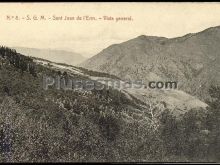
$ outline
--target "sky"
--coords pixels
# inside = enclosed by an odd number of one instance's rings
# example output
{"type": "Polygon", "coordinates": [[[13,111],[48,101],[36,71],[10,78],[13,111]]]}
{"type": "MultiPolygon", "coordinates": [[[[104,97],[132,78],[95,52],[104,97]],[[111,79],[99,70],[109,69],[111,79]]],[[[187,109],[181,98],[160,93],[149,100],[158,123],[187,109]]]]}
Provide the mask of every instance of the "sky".
{"type": "Polygon", "coordinates": [[[86,57],[91,57],[112,44],[120,43],[136,37],[140,35],[158,36],[172,38],[182,36],[188,33],[193,33],[201,31],[207,28],[220,25],[220,3],[182,3],[136,3],[132,2],[128,3],[96,3],[91,3],[0,3],[0,45],[3,45],[11,47],[23,47],[49,49],[56,49],[72,51],[79,53],[86,57]],[[44,16],[46,20],[33,20],[34,16],[39,17],[44,16]],[[90,20],[76,20],[77,17],[86,18],[83,16],[88,16],[90,20]],[[116,21],[116,18],[131,18],[131,20],[122,20],[116,21]],[[112,17],[114,20],[104,20],[103,16],[112,17]],[[74,20],[64,20],[65,16],[74,18],[74,20]],[[11,16],[18,16],[19,20],[12,19],[11,16]],[[53,20],[54,17],[58,18],[62,16],[62,20],[53,20]],[[91,16],[96,18],[96,20],[91,20],[91,16]],[[28,16],[32,20],[27,20],[28,16]]]}

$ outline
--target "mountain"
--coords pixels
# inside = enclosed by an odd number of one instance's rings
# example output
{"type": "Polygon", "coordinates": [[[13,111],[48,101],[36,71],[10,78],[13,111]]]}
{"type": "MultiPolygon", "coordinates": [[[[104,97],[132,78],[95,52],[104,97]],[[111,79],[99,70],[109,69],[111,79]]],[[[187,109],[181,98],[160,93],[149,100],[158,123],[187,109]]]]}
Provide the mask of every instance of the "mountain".
{"type": "Polygon", "coordinates": [[[174,116],[178,117],[184,114],[190,110],[196,108],[194,109],[200,108],[204,110],[208,105],[196,98],[182,91],[173,89],[167,90],[168,89],[153,90],[142,88],[138,89],[134,88],[126,88],[125,86],[126,82],[120,79],[119,77],[112,75],[100,72],[92,71],[82,68],[76,67],[70,65],[55,63],[50,61],[46,61],[42,59],[34,59],[34,62],[48,68],[59,71],[80,76],[81,77],[86,77],[91,80],[98,82],[108,87],[113,89],[121,94],[125,98],[121,100],[126,100],[137,107],[129,107],[130,115],[126,114],[124,115],[130,119],[134,119],[133,117],[138,111],[139,120],[148,121],[149,114],[150,112],[149,107],[157,109],[158,113],[162,113],[164,110],[169,109],[174,116]],[[114,84],[117,84],[117,82],[120,82],[120,86],[114,85],[105,82],[114,82],[114,84]],[[135,112],[134,114],[131,112],[135,112]],[[133,110],[136,109],[136,111],[133,110]]]}
{"type": "MultiPolygon", "coordinates": [[[[153,90],[129,88],[114,88],[110,85],[104,83],[105,80],[125,82],[119,77],[106,73],[98,72],[75,66],[53,62],[47,60],[34,57],[29,57],[16,52],[17,51],[4,47],[0,47],[0,162],[116,162],[129,162],[133,161],[140,162],[179,161],[183,162],[202,161],[219,160],[218,152],[219,146],[211,150],[206,149],[209,145],[213,148],[213,140],[218,140],[218,132],[210,137],[206,135],[213,130],[208,127],[204,126],[204,120],[206,124],[207,104],[194,97],[180,90],[153,90]],[[105,89],[99,90],[83,88],[79,90],[69,90],[65,88],[61,88],[57,89],[57,84],[52,85],[47,89],[44,88],[45,76],[56,79],[58,75],[65,82],[65,86],[69,86],[68,80],[80,81],[84,82],[91,81],[98,84],[104,84],[105,89]],[[203,153],[209,153],[204,156],[203,153]],[[192,155],[193,152],[196,156],[192,155]]],[[[218,121],[219,117],[214,114],[214,118],[218,121]]],[[[219,122],[215,122],[212,126],[216,127],[219,122]]],[[[219,92],[213,93],[218,96],[219,92]]],[[[214,122],[211,117],[210,121],[214,122]]]]}
{"type": "Polygon", "coordinates": [[[54,62],[64,63],[72,65],[75,65],[80,63],[87,59],[86,58],[80,54],[73,52],[61,50],[45,49],[28,48],[22,47],[13,47],[17,52],[25,55],[34,57],[43,58],[49,60],[56,61],[54,62]]]}
{"type": "Polygon", "coordinates": [[[142,80],[146,83],[150,81],[157,81],[161,80],[166,81],[174,81],[178,82],[178,87],[186,92],[199,97],[199,98],[204,100],[209,98],[208,90],[211,85],[220,85],[220,79],[220,27],[212,27],[201,32],[193,34],[188,34],[182,37],[167,39],[169,38],[142,35],[138,37],[122,43],[109,46],[96,55],[82,63],[78,65],[95,71],[100,71],[112,74],[122,78],[123,79],[138,80],[142,80]]]}
{"type": "Polygon", "coordinates": [[[123,150],[116,146],[120,144],[120,136],[124,136],[121,128],[125,129],[126,119],[122,116],[122,112],[128,108],[133,109],[137,107],[135,103],[128,100],[125,95],[116,90],[112,89],[104,90],[100,91],[96,90],[71,90],[57,89],[53,86],[46,91],[43,87],[43,79],[45,75],[54,77],[59,76],[66,79],[81,80],[89,80],[89,75],[97,75],[111,77],[111,75],[88,71],[79,69],[73,66],[59,64],[37,58],[28,57],[8,48],[0,47],[0,162],[22,162],[26,161],[37,162],[47,162],[52,161],[61,162],[74,161],[72,162],[87,161],[103,161],[124,159],[121,151],[121,156],[117,154],[112,154],[112,150],[123,150]]]}

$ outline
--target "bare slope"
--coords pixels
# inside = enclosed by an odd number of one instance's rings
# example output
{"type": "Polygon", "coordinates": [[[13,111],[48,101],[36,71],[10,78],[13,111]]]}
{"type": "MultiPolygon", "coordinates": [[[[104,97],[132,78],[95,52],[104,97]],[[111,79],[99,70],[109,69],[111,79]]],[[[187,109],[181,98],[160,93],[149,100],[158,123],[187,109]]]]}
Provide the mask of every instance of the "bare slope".
{"type": "Polygon", "coordinates": [[[113,74],[124,79],[142,79],[146,82],[153,80],[169,80],[178,81],[179,88],[191,94],[199,96],[201,98],[206,98],[210,85],[220,84],[220,69],[219,65],[220,61],[220,27],[214,27],[195,34],[189,34],[182,37],[174,38],[170,39],[159,37],[145,36],[143,35],[123,43],[110,46],[91,58],[79,65],[92,70],[105,72],[108,73],[113,74]]]}

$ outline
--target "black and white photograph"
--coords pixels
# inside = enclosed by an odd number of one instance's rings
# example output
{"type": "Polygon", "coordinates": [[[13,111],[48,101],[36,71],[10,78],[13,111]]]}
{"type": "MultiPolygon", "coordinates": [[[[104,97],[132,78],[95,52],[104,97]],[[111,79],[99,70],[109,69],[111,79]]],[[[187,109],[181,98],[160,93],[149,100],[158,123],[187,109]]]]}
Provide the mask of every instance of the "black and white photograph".
{"type": "Polygon", "coordinates": [[[215,2],[114,2],[62,2],[32,3],[18,2],[8,3],[0,3],[0,163],[85,163],[89,162],[120,163],[220,163],[220,2],[215,2]]]}

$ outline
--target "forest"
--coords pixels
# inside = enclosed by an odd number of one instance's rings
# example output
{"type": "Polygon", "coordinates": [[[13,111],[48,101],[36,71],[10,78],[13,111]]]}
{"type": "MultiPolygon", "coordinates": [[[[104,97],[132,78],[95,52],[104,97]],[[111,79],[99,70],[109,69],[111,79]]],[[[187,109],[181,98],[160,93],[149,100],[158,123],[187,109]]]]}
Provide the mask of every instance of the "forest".
{"type": "Polygon", "coordinates": [[[129,107],[138,108],[138,102],[132,102],[126,98],[124,94],[119,91],[113,89],[98,91],[94,90],[90,91],[72,91],[56,90],[52,87],[45,91],[42,86],[42,78],[44,74],[53,76],[59,74],[66,76],[71,76],[72,79],[85,78],[78,75],[65,75],[68,73],[62,73],[35,63],[32,58],[18,53],[14,50],[2,46],[0,49],[0,162],[107,162],[211,162],[220,162],[220,87],[216,86],[211,86],[209,92],[212,99],[206,102],[209,106],[206,110],[196,109],[192,109],[186,113],[181,118],[177,118],[170,113],[169,109],[165,110],[155,121],[155,125],[150,122],[141,122],[137,120],[126,120],[123,115],[130,110],[129,107]]]}

